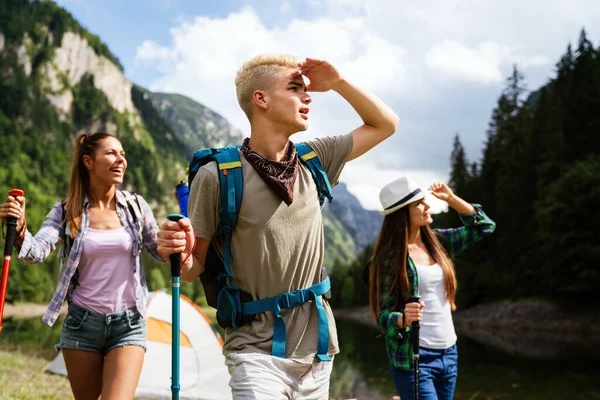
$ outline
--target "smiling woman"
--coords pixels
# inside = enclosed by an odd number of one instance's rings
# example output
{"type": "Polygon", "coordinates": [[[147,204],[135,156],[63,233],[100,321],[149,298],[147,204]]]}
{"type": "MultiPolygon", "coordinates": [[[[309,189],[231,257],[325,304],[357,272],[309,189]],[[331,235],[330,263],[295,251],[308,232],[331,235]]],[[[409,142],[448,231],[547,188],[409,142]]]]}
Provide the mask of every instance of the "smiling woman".
{"type": "Polygon", "coordinates": [[[63,245],[59,283],[42,321],[52,326],[57,320],[64,300],[68,300],[69,306],[56,348],[62,350],[72,390],[76,399],[85,398],[111,397],[118,394],[133,397],[140,375],[146,347],[146,324],[144,317],[147,300],[146,280],[141,267],[141,250],[143,246],[156,260],[163,261],[157,252],[157,226],[151,210],[142,197],[117,190],[116,185],[122,184],[127,165],[124,148],[118,138],[106,133],[80,134],[75,140],[69,192],[65,201],[57,201],[34,238],[28,230],[25,221],[25,197],[9,198],[0,206],[0,218],[5,222],[7,217],[18,218],[16,244],[19,250],[19,259],[24,263],[38,263],[44,261],[61,241],[63,245]]]}

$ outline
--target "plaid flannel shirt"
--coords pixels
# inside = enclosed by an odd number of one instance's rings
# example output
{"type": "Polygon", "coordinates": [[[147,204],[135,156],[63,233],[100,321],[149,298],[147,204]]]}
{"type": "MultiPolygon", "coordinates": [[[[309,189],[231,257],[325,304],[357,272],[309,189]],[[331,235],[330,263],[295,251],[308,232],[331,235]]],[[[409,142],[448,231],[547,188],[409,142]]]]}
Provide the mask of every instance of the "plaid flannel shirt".
{"type": "MultiPolygon", "coordinates": [[[[394,310],[394,300],[390,293],[392,281],[392,270],[393,266],[386,262],[383,269],[384,276],[379,306],[380,311],[377,320],[379,328],[385,332],[387,353],[390,360],[394,367],[404,370],[410,370],[413,356],[410,344],[410,328],[402,329],[398,326],[398,320],[402,318],[402,312],[394,310]]],[[[464,226],[459,228],[434,230],[452,258],[471,245],[494,231],[496,224],[482,210],[480,204],[472,204],[477,212],[467,215],[458,214],[464,226]]],[[[410,296],[419,296],[419,282],[416,268],[412,259],[408,256],[407,268],[410,296]]]]}
{"type": "MultiPolygon", "coordinates": [[[[133,242],[133,263],[131,267],[136,281],[136,305],[139,312],[144,316],[148,297],[146,281],[141,263],[141,251],[143,246],[157,261],[164,262],[157,250],[157,237],[158,227],[152,212],[146,201],[138,195],[140,205],[143,218],[142,225],[142,238],[140,239],[137,225],[134,221],[128,208],[123,193],[117,190],[117,213],[122,224],[131,235],[133,242]]],[[[89,226],[89,201],[86,195],[83,210],[83,215],[79,231],[73,242],[68,258],[61,258],[60,273],[57,286],[50,303],[42,319],[48,325],[52,326],[58,317],[64,300],[69,298],[76,284],[76,271],[79,264],[83,246],[83,241],[89,226]]],[[[19,251],[19,259],[23,264],[41,263],[64,240],[63,213],[62,201],[57,201],[52,209],[48,214],[38,233],[34,237],[28,230],[19,251]]]]}

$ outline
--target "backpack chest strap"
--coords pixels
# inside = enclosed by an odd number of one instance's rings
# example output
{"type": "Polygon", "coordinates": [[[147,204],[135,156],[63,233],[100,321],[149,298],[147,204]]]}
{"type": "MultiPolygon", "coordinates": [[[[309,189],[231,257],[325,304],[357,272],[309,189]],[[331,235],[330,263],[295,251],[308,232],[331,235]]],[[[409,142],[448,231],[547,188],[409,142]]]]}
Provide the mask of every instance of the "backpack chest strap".
{"type": "Polygon", "coordinates": [[[329,337],[329,326],[326,311],[319,297],[323,295],[330,290],[330,281],[328,276],[326,279],[308,288],[285,293],[281,295],[267,298],[251,302],[242,303],[242,311],[244,315],[248,315],[271,311],[275,317],[272,350],[272,355],[285,359],[286,335],[286,327],[285,322],[280,313],[283,308],[290,308],[304,304],[310,300],[314,301],[318,314],[318,339],[317,358],[321,361],[332,361],[328,355],[329,337]]]}

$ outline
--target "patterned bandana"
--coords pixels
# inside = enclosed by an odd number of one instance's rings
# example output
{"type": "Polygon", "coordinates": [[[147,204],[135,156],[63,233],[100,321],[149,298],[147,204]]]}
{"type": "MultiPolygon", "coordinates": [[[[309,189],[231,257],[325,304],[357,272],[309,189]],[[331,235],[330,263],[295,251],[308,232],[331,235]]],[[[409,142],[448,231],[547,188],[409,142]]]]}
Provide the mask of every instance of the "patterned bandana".
{"type": "Polygon", "coordinates": [[[250,139],[246,138],[241,148],[241,150],[245,157],[271,189],[289,206],[293,201],[294,185],[296,180],[298,169],[298,155],[295,145],[291,142],[289,143],[287,155],[279,162],[270,160],[262,156],[249,148],[248,144],[250,139]]]}

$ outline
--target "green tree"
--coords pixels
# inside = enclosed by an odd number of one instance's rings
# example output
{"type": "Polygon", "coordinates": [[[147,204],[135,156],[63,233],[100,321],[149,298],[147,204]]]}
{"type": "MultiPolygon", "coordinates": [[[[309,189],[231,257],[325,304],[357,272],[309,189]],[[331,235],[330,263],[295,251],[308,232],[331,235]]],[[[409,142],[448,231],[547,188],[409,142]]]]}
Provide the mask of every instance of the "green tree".
{"type": "Polygon", "coordinates": [[[167,286],[166,282],[160,269],[158,268],[153,268],[147,280],[148,286],[150,291],[154,291],[166,288],[167,286]]]}

